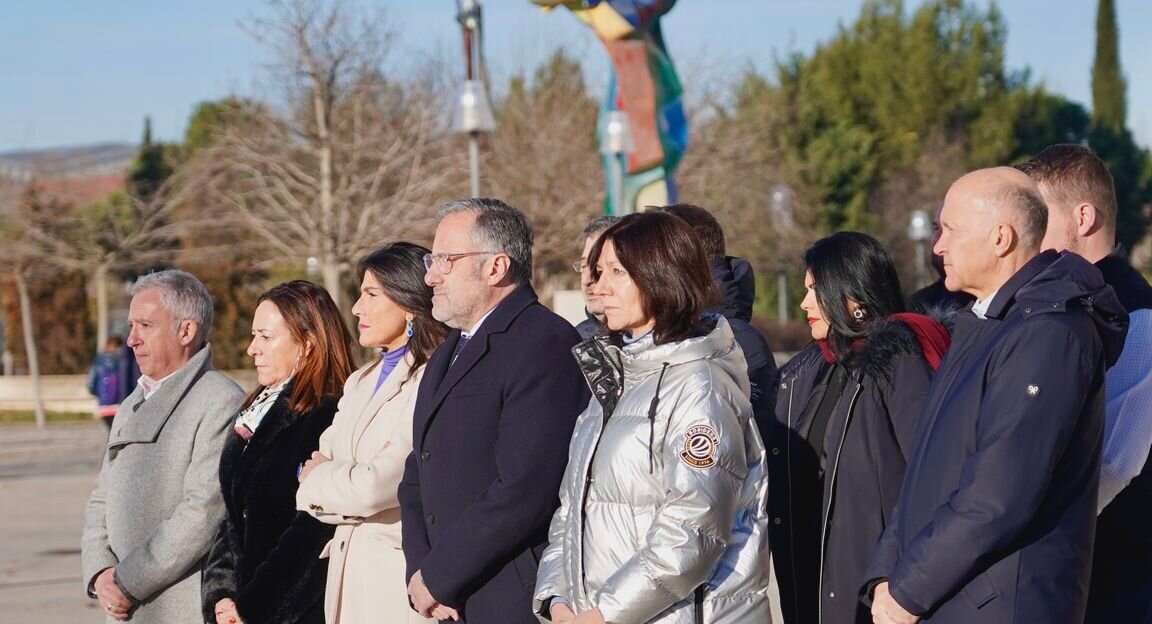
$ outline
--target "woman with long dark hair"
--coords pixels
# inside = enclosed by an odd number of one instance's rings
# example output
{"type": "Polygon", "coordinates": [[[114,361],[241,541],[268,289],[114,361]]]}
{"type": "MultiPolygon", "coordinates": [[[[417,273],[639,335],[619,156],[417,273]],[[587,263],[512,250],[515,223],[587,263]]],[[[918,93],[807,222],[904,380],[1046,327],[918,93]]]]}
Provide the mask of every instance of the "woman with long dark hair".
{"type": "Polygon", "coordinates": [[[407,242],[390,243],[359,262],[362,294],[351,310],[357,318],[360,344],[381,351],[379,356],[349,377],[333,425],[320,437],[319,449],[304,466],[297,498],[298,507],[337,529],[327,553],[330,560],[325,610],[328,623],[425,621],[410,608],[406,591],[397,488],[412,447],[412,417],[418,387],[428,359],[447,335],[447,327],[432,317],[431,290],[424,282],[423,256],[429,252],[426,248],[407,242]]]}
{"type": "Polygon", "coordinates": [[[725,318],[704,312],[717,299],[706,255],[691,227],[677,217],[662,211],[627,215],[603,233],[593,247],[589,261],[611,335],[590,338],[573,349],[594,396],[576,424],[559,501],[538,573],[534,606],[536,614],[557,623],[596,624],[619,622],[674,624],[738,624],[769,621],[766,518],[767,481],[763,446],[752,418],[746,363],[725,318]]]}
{"type": "Polygon", "coordinates": [[[259,385],[247,399],[224,446],[220,464],[220,481],[227,512],[205,566],[202,590],[205,621],[221,624],[319,624],[323,622],[323,597],[327,566],[320,555],[334,530],[296,509],[297,474],[334,416],[343,385],[352,368],[349,352],[351,337],[334,302],[324,289],[307,281],[292,281],[274,287],[260,296],[252,324],[252,340],[247,352],[254,359],[259,385]]]}
{"type": "Polygon", "coordinates": [[[773,519],[770,535],[785,621],[791,624],[850,624],[871,622],[870,614],[857,598],[867,563],[895,505],[916,433],[917,421],[932,374],[950,343],[948,332],[938,321],[906,312],[896,268],[882,245],[868,234],[840,232],[815,242],[804,254],[806,296],[802,303],[815,342],[797,355],[783,368],[777,403],[777,426],[768,440],[771,479],[769,505],[773,519]]]}

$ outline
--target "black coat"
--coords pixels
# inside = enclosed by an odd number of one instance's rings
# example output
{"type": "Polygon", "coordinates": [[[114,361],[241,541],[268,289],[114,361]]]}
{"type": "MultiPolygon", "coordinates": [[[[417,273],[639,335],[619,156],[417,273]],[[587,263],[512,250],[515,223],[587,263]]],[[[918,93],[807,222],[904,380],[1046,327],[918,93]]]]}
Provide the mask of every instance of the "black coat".
{"type": "Polygon", "coordinates": [[[713,310],[723,315],[727,320],[747,362],[753,412],[762,439],[766,439],[773,425],[779,374],[772,351],[765,337],[750,324],[755,293],[755,282],[753,270],[747,261],[734,257],[713,257],[710,262],[712,276],[719,293],[721,305],[713,310]]]}
{"type": "Polygon", "coordinates": [[[332,423],[339,398],[327,396],[309,413],[290,412],[287,401],[288,387],[274,403],[247,444],[237,434],[229,433],[221,458],[220,479],[227,515],[219,530],[204,570],[202,593],[205,622],[215,623],[214,606],[220,599],[232,597],[245,624],[323,624],[327,560],[318,558],[336,529],[296,510],[297,470],[318,447],[320,434],[332,423]]]}
{"type": "Polygon", "coordinates": [[[575,420],[588,404],[590,393],[570,349],[580,341],[574,327],[539,303],[532,288],[523,284],[498,304],[452,364],[451,359],[460,335],[453,331],[429,361],[418,392],[414,415],[413,445],[399,489],[403,543],[409,580],[418,569],[434,599],[461,611],[464,621],[474,624],[536,624],[531,605],[539,557],[547,543],[547,526],[559,503],[558,494],[575,420]]]}
{"type": "MultiPolygon", "coordinates": [[[[1086,622],[1090,624],[1125,622],[1152,624],[1152,460],[1147,460],[1143,470],[1098,515],[1088,607],[1086,622]]],[[[1121,303],[1132,316],[1133,329],[1140,323],[1147,323],[1148,316],[1152,311],[1152,288],[1144,277],[1130,265],[1119,246],[1113,253],[1096,263],[1106,281],[1115,291],[1121,303]]],[[[1125,353],[1132,349],[1139,353],[1147,353],[1150,347],[1147,343],[1134,343],[1131,334],[1125,345],[1125,353]]]]}
{"type": "Polygon", "coordinates": [[[782,372],[776,412],[777,425],[769,442],[770,476],[770,543],[782,600],[783,615],[787,624],[847,624],[872,622],[869,612],[857,599],[857,591],[864,578],[868,560],[894,509],[908,458],[914,444],[918,417],[930,383],[931,369],[912,330],[904,322],[883,319],[870,332],[868,340],[840,364],[846,367],[848,382],[828,422],[827,431],[819,458],[806,440],[832,368],[815,343],[792,359],[782,372]]]}
{"type": "Polygon", "coordinates": [[[921,421],[921,428],[895,512],[866,573],[868,590],[880,579],[889,578],[891,594],[900,605],[931,623],[1079,624],[1085,613],[1095,524],[1103,422],[1104,371],[1121,353],[1128,317],[1097,269],[1075,254],[1048,251],[1029,261],[996,292],[984,320],[967,311],[958,314],[951,347],[934,379],[921,421]]]}

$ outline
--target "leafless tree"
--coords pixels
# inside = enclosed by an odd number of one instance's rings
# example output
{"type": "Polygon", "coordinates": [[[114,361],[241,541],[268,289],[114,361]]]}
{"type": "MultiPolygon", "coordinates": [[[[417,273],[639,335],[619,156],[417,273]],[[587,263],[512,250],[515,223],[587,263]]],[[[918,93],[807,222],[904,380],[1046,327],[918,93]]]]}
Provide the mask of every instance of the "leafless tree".
{"type": "Polygon", "coordinates": [[[432,70],[401,80],[390,80],[384,72],[392,35],[382,14],[360,15],[339,0],[276,0],[271,3],[272,17],[251,23],[250,32],[276,56],[271,76],[284,93],[273,101],[250,104],[241,115],[243,122],[224,129],[214,146],[198,153],[188,180],[226,205],[282,261],[300,267],[314,257],[324,284],[339,305],[343,290],[342,277],[357,259],[387,239],[414,236],[425,238],[431,222],[431,209],[448,180],[462,170],[459,155],[448,148],[444,128],[444,96],[432,70]]]}

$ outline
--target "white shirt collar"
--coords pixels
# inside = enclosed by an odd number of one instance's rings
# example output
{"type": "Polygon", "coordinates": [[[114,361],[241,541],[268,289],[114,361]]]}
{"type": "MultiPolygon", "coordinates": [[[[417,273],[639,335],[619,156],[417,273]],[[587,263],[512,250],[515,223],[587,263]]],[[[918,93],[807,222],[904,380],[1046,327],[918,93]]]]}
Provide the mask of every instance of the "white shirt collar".
{"type": "Polygon", "coordinates": [[[144,399],[147,400],[157,392],[158,392],[164,382],[172,377],[178,371],[174,371],[160,380],[154,380],[146,375],[142,375],[137,379],[137,384],[144,389],[144,399]]]}
{"type": "Polygon", "coordinates": [[[987,297],[985,299],[981,299],[974,302],[972,310],[977,317],[982,319],[986,319],[987,311],[999,290],[993,292],[987,297]]]}
{"type": "Polygon", "coordinates": [[[467,331],[462,331],[461,334],[463,338],[468,339],[475,335],[482,324],[490,315],[495,310],[495,306],[486,313],[467,331]]]}

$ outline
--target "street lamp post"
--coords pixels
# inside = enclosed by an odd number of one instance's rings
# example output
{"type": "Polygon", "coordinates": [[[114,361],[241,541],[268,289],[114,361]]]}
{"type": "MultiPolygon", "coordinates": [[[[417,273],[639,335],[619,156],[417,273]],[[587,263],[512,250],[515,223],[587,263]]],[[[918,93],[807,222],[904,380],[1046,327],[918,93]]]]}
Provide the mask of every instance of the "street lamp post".
{"type": "Polygon", "coordinates": [[[621,216],[632,212],[632,207],[625,205],[624,184],[625,166],[627,155],[636,149],[627,114],[619,109],[606,112],[603,118],[600,141],[600,153],[609,160],[608,175],[608,185],[611,211],[613,215],[621,216]]]}
{"type": "Polygon", "coordinates": [[[461,25],[464,44],[466,68],[465,81],[458,97],[453,127],[456,132],[469,134],[469,144],[470,193],[474,197],[480,196],[479,153],[479,138],[481,133],[490,133],[495,130],[495,123],[483,80],[484,74],[482,64],[483,58],[481,49],[482,39],[481,9],[478,0],[457,0],[457,20],[461,25]]]}
{"type": "Polygon", "coordinates": [[[777,236],[777,279],[778,301],[778,321],[782,323],[787,322],[789,318],[789,310],[787,278],[787,264],[784,257],[785,235],[791,228],[793,224],[792,205],[792,195],[790,189],[784,185],[777,185],[772,189],[769,207],[774,229],[777,236]]]}
{"type": "Polygon", "coordinates": [[[932,238],[932,229],[931,218],[926,210],[914,210],[910,216],[907,231],[908,239],[915,244],[915,290],[925,287],[926,242],[932,238]]]}

